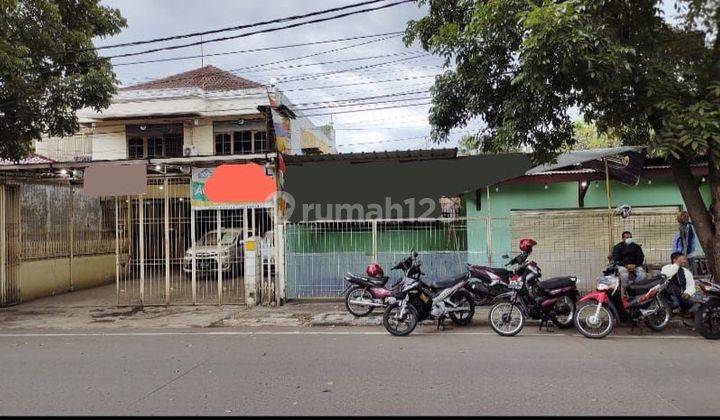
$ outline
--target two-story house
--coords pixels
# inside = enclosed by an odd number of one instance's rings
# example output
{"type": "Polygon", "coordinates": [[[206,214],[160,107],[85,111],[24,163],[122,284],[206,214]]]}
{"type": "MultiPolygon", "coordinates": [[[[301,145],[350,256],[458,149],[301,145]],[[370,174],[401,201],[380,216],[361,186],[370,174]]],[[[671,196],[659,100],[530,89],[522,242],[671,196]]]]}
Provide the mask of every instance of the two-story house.
{"type": "Polygon", "coordinates": [[[225,170],[222,182],[232,192],[257,189],[257,184],[274,186],[278,152],[296,154],[335,153],[333,127],[315,127],[280,91],[212,66],[120,88],[109,107],[99,112],[89,109],[79,110],[80,132],[66,138],[45,138],[35,144],[37,158],[4,167],[5,181],[1,186],[0,200],[4,214],[0,219],[0,304],[10,304],[77,289],[115,283],[108,291],[116,295],[120,305],[185,303],[194,304],[242,303],[251,300],[272,298],[277,214],[271,201],[215,202],[204,191],[219,167],[241,168],[244,175],[229,179],[225,170]],[[147,194],[128,196],[88,196],[83,193],[84,173],[88,166],[122,165],[144,163],[147,176],[147,194]]]}

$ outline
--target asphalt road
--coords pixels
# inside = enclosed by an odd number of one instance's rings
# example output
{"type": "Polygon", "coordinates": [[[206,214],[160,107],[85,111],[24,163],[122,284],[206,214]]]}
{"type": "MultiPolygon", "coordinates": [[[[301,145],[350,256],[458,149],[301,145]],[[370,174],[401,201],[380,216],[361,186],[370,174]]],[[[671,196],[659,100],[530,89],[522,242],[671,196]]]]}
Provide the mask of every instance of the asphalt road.
{"type": "Polygon", "coordinates": [[[720,360],[719,343],[695,337],[656,336],[608,338],[602,341],[526,330],[516,338],[502,338],[485,329],[460,329],[438,333],[429,326],[406,338],[391,337],[378,328],[263,330],[206,329],[186,331],[92,333],[83,331],[45,334],[0,333],[0,415],[134,415],[138,414],[173,415],[455,415],[676,415],[680,414],[713,415],[720,412],[720,360]]]}

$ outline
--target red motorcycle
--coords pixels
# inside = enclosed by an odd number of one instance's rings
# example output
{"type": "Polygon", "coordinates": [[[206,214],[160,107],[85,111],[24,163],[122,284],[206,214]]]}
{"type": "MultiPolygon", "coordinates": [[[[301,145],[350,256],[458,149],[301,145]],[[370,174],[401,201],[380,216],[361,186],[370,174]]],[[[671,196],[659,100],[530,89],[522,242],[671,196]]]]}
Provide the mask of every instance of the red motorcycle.
{"type": "Polygon", "coordinates": [[[663,275],[630,285],[627,291],[629,298],[622,296],[617,265],[611,265],[603,271],[603,276],[598,278],[596,290],[585,295],[579,300],[575,320],[576,329],[587,338],[603,338],[609,334],[618,322],[635,323],[643,320],[648,327],[655,331],[661,331],[669,324],[671,313],[671,305],[660,293],[668,287],[669,280],[663,275]]]}
{"type": "MultiPolygon", "coordinates": [[[[343,279],[349,284],[342,293],[345,297],[345,305],[348,311],[353,315],[357,317],[362,317],[367,316],[376,308],[386,308],[388,298],[392,296],[397,292],[401,282],[397,281],[390,287],[387,286],[389,277],[385,275],[381,266],[376,263],[372,263],[366,269],[366,276],[359,276],[348,272],[343,279]]],[[[419,278],[422,273],[419,269],[417,265],[413,264],[413,258],[417,257],[417,253],[413,250],[411,256],[397,263],[391,270],[402,270],[405,277],[419,278]]]]}

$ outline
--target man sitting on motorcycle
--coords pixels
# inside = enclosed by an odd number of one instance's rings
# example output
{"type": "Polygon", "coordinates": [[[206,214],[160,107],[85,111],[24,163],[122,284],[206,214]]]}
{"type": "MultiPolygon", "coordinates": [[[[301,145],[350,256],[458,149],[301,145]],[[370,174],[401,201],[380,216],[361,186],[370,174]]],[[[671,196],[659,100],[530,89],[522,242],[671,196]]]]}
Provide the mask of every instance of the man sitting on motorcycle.
{"type": "Polygon", "coordinates": [[[618,265],[618,274],[621,282],[623,293],[631,283],[630,272],[634,272],[635,276],[634,281],[643,281],[646,277],[646,273],[642,266],[644,262],[644,254],[640,246],[634,242],[631,232],[627,231],[622,233],[622,241],[614,246],[610,259],[618,265]]]}
{"type": "Polygon", "coordinates": [[[670,280],[667,291],[674,309],[680,307],[682,312],[687,312],[693,305],[691,298],[696,292],[694,279],[691,271],[687,268],[688,262],[687,257],[680,252],[675,252],[671,254],[671,264],[666,265],[661,269],[661,273],[668,277],[670,280]]]}

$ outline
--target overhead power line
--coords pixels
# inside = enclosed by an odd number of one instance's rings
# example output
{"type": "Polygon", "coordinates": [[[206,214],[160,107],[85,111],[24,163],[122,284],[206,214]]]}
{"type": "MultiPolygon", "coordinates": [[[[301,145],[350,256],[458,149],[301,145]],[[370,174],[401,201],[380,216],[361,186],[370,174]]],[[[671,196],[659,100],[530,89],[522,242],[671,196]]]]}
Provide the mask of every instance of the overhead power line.
{"type": "Polygon", "coordinates": [[[244,33],[236,35],[177,45],[155,48],[142,51],[102,57],[106,59],[111,59],[143,55],[163,51],[173,50],[212,43],[220,42],[229,40],[242,38],[257,34],[274,32],[287,29],[323,22],[334,20],[349,16],[375,11],[408,3],[415,0],[401,0],[396,2],[370,8],[362,9],[344,13],[337,15],[300,22],[283,26],[258,30],[244,33]]]}
{"type": "Polygon", "coordinates": [[[431,104],[431,102],[425,101],[420,103],[408,103],[404,105],[395,105],[379,107],[371,108],[356,110],[342,110],[322,113],[308,114],[302,115],[305,117],[309,117],[324,116],[340,114],[349,113],[353,113],[368,112],[380,110],[404,108],[429,105],[431,104]]]}
{"type": "Polygon", "coordinates": [[[123,47],[136,46],[181,39],[185,39],[202,36],[251,28],[270,24],[287,22],[349,9],[372,4],[379,3],[386,0],[370,0],[339,7],[319,10],[314,12],[263,21],[247,24],[199,32],[189,33],[138,41],[115,44],[94,47],[95,50],[111,49],[123,47]]]}
{"type": "Polygon", "coordinates": [[[328,105],[312,107],[298,108],[297,110],[301,112],[314,110],[319,109],[351,108],[372,105],[390,103],[396,103],[403,104],[415,100],[427,100],[432,99],[426,96],[421,96],[416,98],[393,99],[378,101],[367,102],[357,103],[352,103],[333,105],[328,105]]]}
{"type": "Polygon", "coordinates": [[[252,53],[292,48],[315,45],[341,42],[355,40],[371,38],[386,37],[379,40],[374,40],[371,42],[378,42],[382,40],[390,39],[405,33],[401,31],[392,32],[377,34],[351,37],[334,39],[319,41],[300,43],[281,45],[241,50],[237,50],[210,54],[182,56],[130,62],[120,63],[113,63],[113,67],[142,64],[177,61],[201,58],[202,57],[211,57],[229,55],[252,53]]]}
{"type": "MultiPolygon", "coordinates": [[[[351,72],[370,69],[418,59],[431,56],[425,53],[419,53],[418,55],[395,60],[381,62],[368,65],[358,66],[330,71],[322,73],[303,73],[298,75],[288,76],[277,81],[279,83],[291,83],[320,78],[326,78],[330,76],[340,75],[351,72]]],[[[204,73],[205,76],[219,75],[225,73],[230,73],[240,75],[245,73],[241,70],[224,70],[212,71],[204,73]]],[[[163,78],[150,78],[141,80],[133,79],[132,84],[142,83],[152,81],[160,80],[163,78]]],[[[173,77],[173,81],[178,81],[194,79],[197,76],[187,76],[183,77],[173,77]]],[[[437,69],[440,67],[434,66],[416,66],[412,69],[437,69]]],[[[375,71],[364,71],[363,75],[371,74],[375,71]]],[[[387,69],[381,69],[386,74],[389,70],[387,69]]]]}
{"type": "Polygon", "coordinates": [[[230,72],[256,73],[280,70],[290,69],[313,66],[333,64],[344,63],[367,60],[383,58],[406,56],[417,53],[410,51],[403,52],[393,53],[388,54],[353,58],[321,62],[298,64],[263,68],[270,63],[231,69],[230,72]],[[256,67],[256,71],[252,69],[256,67]]]}

